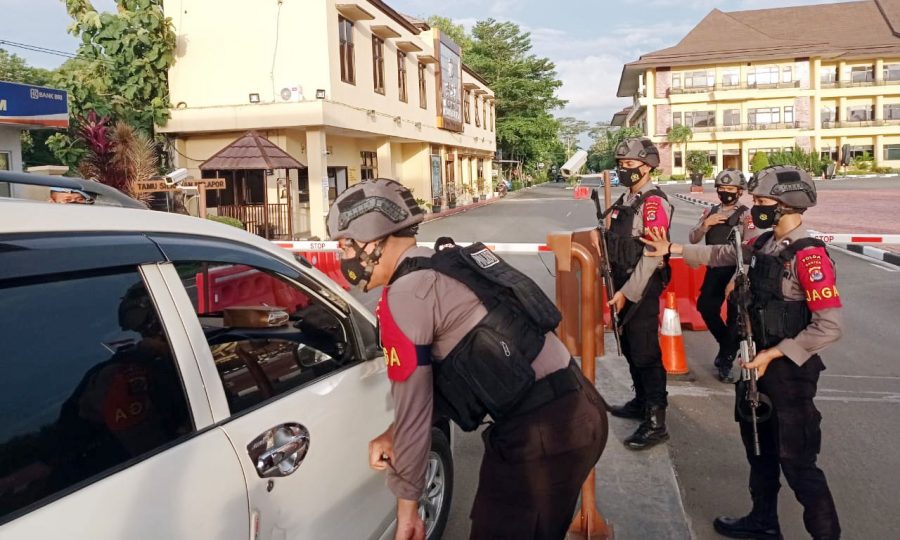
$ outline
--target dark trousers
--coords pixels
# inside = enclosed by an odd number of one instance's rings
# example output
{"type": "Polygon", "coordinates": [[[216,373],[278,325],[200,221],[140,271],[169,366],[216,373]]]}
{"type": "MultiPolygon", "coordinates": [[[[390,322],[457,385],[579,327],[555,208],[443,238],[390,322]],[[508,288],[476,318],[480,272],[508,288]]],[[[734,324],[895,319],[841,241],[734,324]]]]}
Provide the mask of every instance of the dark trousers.
{"type": "Polygon", "coordinates": [[[735,273],[735,267],[708,267],[704,279],[697,302],[697,308],[709,330],[719,345],[719,357],[734,356],[738,347],[736,318],[737,314],[736,306],[730,300],[727,305],[727,319],[723,321],[721,315],[721,307],[725,298],[725,290],[735,273]]]}
{"type": "MultiPolygon", "coordinates": [[[[659,343],[659,299],[664,287],[658,271],[649,281],[642,300],[636,304],[628,301],[619,316],[620,321],[624,321],[621,339],[622,351],[628,363],[637,399],[646,405],[663,407],[667,407],[666,373],[662,363],[662,355],[659,343]]],[[[618,290],[626,280],[620,276],[616,284],[618,290]]]]}
{"type": "Polygon", "coordinates": [[[740,421],[741,432],[751,469],[749,485],[753,499],[762,498],[775,506],[781,484],[779,480],[781,472],[804,509],[803,520],[807,531],[815,540],[836,539],[840,537],[840,527],[836,510],[824,473],[816,464],[821,445],[820,414],[813,403],[820,372],[825,368],[821,360],[816,354],[801,367],[786,357],[772,361],[759,383],[759,390],[770,397],[774,411],[769,420],[758,424],[761,455],[757,457],[753,453],[751,423],[740,421]]]}
{"type": "Polygon", "coordinates": [[[572,520],[581,486],[601,455],[607,441],[608,427],[605,405],[598,391],[580,375],[580,387],[534,410],[494,423],[482,433],[485,449],[480,471],[479,484],[470,516],[472,523],[470,539],[495,539],[525,540],[532,539],[563,539],[572,520]]]}

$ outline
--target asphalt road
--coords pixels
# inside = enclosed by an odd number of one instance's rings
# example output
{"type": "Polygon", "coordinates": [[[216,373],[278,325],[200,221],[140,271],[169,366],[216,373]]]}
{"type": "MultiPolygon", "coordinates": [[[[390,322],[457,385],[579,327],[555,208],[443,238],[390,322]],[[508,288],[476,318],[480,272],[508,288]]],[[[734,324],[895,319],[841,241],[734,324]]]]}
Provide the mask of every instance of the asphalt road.
{"type": "MultiPolygon", "coordinates": [[[[817,403],[823,415],[823,450],[820,461],[832,487],[846,538],[896,538],[899,521],[896,489],[900,482],[900,386],[900,336],[896,329],[896,311],[900,306],[900,269],[833,250],[839,276],[838,284],[844,304],[845,335],[839,343],[822,355],[828,368],[820,382],[817,403]]],[[[732,414],[733,396],[732,388],[713,379],[714,342],[707,332],[685,332],[685,344],[694,381],[670,381],[669,427],[672,436],[669,446],[685,505],[696,539],[718,538],[709,523],[717,514],[743,514],[750,504],[745,481],[749,471],[732,414]]],[[[551,185],[511,194],[505,200],[451,217],[431,221],[422,226],[420,240],[429,241],[446,234],[460,241],[511,242],[544,242],[548,231],[590,227],[595,223],[592,201],[573,201],[572,192],[559,185],[551,185]]],[[[482,445],[477,434],[456,434],[456,484],[451,519],[444,538],[453,539],[468,537],[468,513],[475,490],[482,445]]],[[[536,280],[553,298],[553,256],[549,253],[537,255],[510,255],[505,258],[536,280]]],[[[780,498],[780,515],[785,538],[806,538],[801,519],[801,508],[786,485],[780,498]]],[[[702,209],[673,199],[676,209],[672,233],[674,239],[684,241],[702,209]]],[[[900,180],[844,180],[820,184],[820,189],[900,188],[900,180]]],[[[687,185],[664,186],[667,192],[687,192],[687,185]]]]}

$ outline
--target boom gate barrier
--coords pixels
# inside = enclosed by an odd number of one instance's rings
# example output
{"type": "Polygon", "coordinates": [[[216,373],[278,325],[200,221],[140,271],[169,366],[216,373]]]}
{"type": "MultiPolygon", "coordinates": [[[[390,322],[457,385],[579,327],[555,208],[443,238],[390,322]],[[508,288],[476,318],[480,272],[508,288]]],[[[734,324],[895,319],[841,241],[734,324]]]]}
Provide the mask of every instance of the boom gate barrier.
{"type": "MultiPolygon", "coordinates": [[[[556,303],[563,316],[557,332],[572,355],[581,357],[582,372],[591,384],[595,384],[597,350],[605,351],[603,331],[602,300],[602,286],[598,271],[600,255],[592,246],[590,238],[591,229],[582,229],[576,231],[552,233],[548,234],[547,243],[555,255],[556,265],[556,303]]],[[[569,532],[580,535],[588,539],[608,539],[612,537],[612,528],[601,516],[597,507],[595,488],[595,472],[593,468],[582,487],[581,506],[570,527],[569,532]]],[[[605,445],[608,433],[602,438],[605,445]]]]}

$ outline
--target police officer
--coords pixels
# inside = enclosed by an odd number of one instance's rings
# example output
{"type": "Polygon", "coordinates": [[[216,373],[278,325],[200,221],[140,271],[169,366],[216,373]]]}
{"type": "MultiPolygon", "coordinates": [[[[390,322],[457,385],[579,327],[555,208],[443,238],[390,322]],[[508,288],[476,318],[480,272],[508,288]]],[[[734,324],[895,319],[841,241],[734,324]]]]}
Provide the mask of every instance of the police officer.
{"type": "Polygon", "coordinates": [[[352,186],[337,198],[328,214],[328,233],[342,245],[342,272],[350,283],[367,290],[384,285],[377,313],[395,410],[393,423],[370,443],[370,466],[387,472],[387,485],[397,498],[397,538],[424,538],[424,529],[416,505],[423,493],[433,416],[447,416],[467,431],[477,429],[488,414],[494,422],[483,433],[485,448],[472,514],[471,538],[563,538],[572,518],[580,487],[602,452],[608,432],[603,401],[572,361],[565,346],[552,331],[559,322],[559,312],[537,285],[480,244],[463,248],[444,238],[438,251],[417,247],[415,235],[424,215],[409,190],[393,180],[375,179],[352,186]]]}
{"type": "MultiPolygon", "coordinates": [[[[724,322],[721,317],[721,307],[735,271],[733,266],[709,267],[706,272],[697,303],[697,308],[711,333],[717,341],[719,349],[714,361],[718,377],[722,382],[735,383],[731,369],[737,349],[736,330],[736,310],[732,301],[727,304],[727,318],[724,322]]],[[[747,184],[744,174],[736,169],[725,169],[718,174],[715,180],[716,192],[721,203],[705,211],[697,224],[689,233],[689,239],[692,244],[698,243],[704,238],[706,245],[723,245],[728,243],[732,229],[740,224],[742,228],[742,238],[748,239],[754,237],[757,230],[753,226],[747,207],[738,203],[747,184]]]]}
{"type": "Polygon", "coordinates": [[[612,219],[606,240],[616,293],[610,301],[619,311],[622,330],[622,348],[628,364],[636,396],[624,405],[610,408],[610,413],[619,417],[643,420],[636,431],[624,441],[627,447],[634,450],[649,448],[668,439],[665,418],[667,403],[666,378],[658,337],[659,298],[668,279],[668,263],[653,257],[643,255],[645,245],[639,240],[650,227],[668,231],[672,209],[664,192],[650,182],[650,174],[659,164],[658,150],[649,139],[632,138],[623,140],[616,148],[617,172],[620,183],[629,189],[605,212],[612,219]]]}
{"type": "MultiPolygon", "coordinates": [[[[840,538],[840,528],[835,506],[824,474],[816,463],[821,444],[820,415],[813,402],[820,373],[825,368],[819,353],[839,339],[842,333],[841,300],[837,289],[834,265],[823,242],[808,237],[802,225],[802,214],[816,203],[816,188],[808,173],[791,165],[765,168],[751,181],[750,191],[755,199],[751,214],[756,227],[767,231],[745,245],[744,252],[750,263],[749,277],[751,293],[750,311],[753,335],[758,351],[756,357],[743,367],[758,370],[759,390],[770,397],[774,411],[769,420],[758,424],[761,456],[755,456],[752,447],[752,425],[741,420],[741,431],[751,469],[749,484],[753,506],[749,514],[741,518],[718,517],[713,525],[720,534],[735,538],[781,538],[776,505],[781,471],[804,509],[803,520],[809,535],[818,540],[840,538]]],[[[735,265],[734,246],[685,246],[670,244],[659,235],[654,234],[652,245],[659,252],[683,253],[688,264],[735,265]]]]}

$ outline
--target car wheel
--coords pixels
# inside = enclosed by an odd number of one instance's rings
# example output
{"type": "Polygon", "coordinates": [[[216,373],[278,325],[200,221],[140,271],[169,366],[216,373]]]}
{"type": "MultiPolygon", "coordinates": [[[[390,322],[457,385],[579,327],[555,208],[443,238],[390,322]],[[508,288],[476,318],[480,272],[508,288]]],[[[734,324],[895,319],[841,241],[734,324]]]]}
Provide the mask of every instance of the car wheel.
{"type": "Polygon", "coordinates": [[[433,428],[431,448],[428,455],[425,490],[419,502],[419,514],[425,523],[426,535],[427,540],[440,539],[447,523],[452,499],[453,487],[453,464],[450,444],[445,434],[437,428],[433,428]]]}

